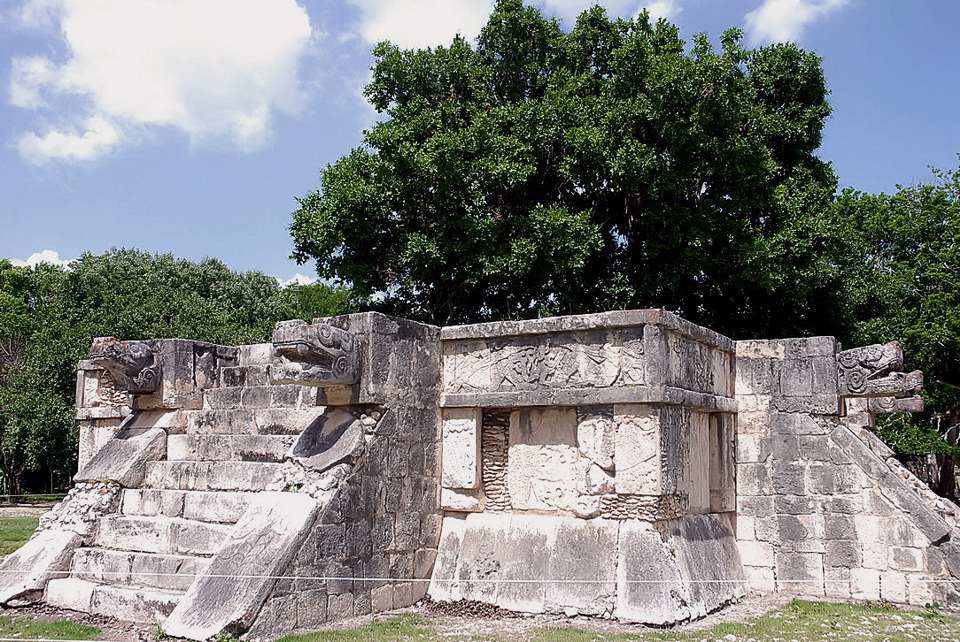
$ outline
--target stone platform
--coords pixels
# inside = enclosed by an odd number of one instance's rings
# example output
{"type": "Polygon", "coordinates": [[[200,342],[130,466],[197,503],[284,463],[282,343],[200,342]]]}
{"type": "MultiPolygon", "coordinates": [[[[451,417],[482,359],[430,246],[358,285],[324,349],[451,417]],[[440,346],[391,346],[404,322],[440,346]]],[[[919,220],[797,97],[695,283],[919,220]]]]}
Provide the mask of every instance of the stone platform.
{"type": "Polygon", "coordinates": [[[232,347],[183,340],[125,341],[98,338],[78,372],[77,395],[81,463],[74,490],[43,519],[35,536],[0,565],[0,604],[11,606],[40,600],[69,609],[159,624],[168,635],[203,641],[223,632],[263,640],[346,618],[411,605],[429,593],[434,600],[475,600],[522,612],[578,614],[661,626],[696,619],[752,591],[914,603],[960,604],[960,510],[939,499],[901,467],[871,431],[876,413],[919,410],[920,373],[905,373],[898,344],[843,350],[831,337],[737,342],[657,309],[439,328],[372,313],[278,324],[270,343],[232,347]]]}

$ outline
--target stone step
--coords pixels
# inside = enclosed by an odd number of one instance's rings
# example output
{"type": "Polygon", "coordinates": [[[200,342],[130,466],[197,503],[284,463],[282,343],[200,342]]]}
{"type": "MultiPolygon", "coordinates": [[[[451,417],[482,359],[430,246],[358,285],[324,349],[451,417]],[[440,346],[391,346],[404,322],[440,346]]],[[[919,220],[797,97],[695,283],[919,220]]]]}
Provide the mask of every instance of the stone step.
{"type": "Polygon", "coordinates": [[[183,594],[177,591],[167,591],[155,588],[129,587],[101,584],[77,578],[70,577],[52,580],[47,584],[45,601],[50,605],[70,610],[104,616],[126,621],[145,623],[155,623],[163,620],[173,611],[183,594]]]}
{"type": "Polygon", "coordinates": [[[154,489],[124,489],[122,496],[121,510],[124,515],[137,516],[155,516],[178,517],[198,521],[231,524],[238,521],[247,507],[252,497],[252,493],[224,491],[193,491],[154,489]]]}
{"type": "Polygon", "coordinates": [[[216,524],[180,518],[115,515],[109,515],[98,520],[96,534],[93,541],[95,547],[131,552],[211,556],[218,551],[232,529],[231,525],[216,524]]]}
{"type": "Polygon", "coordinates": [[[294,385],[267,385],[222,387],[206,389],[204,393],[204,409],[211,410],[226,410],[244,408],[253,409],[276,408],[295,408],[317,406],[318,388],[294,385]]]}
{"type": "Polygon", "coordinates": [[[187,461],[155,461],[146,463],[146,472],[143,488],[181,490],[212,491],[243,491],[284,490],[283,464],[235,461],[209,462],[187,461]]]}
{"type": "Polygon", "coordinates": [[[326,408],[315,406],[310,408],[286,409],[275,408],[267,409],[232,409],[188,411],[186,419],[186,433],[190,434],[289,435],[300,435],[311,423],[324,414],[326,408]]]}
{"type": "Polygon", "coordinates": [[[264,462],[283,462],[286,455],[297,439],[297,435],[226,435],[184,434],[182,435],[169,435],[167,439],[167,453],[166,457],[168,461],[241,461],[264,462]]]}
{"type": "Polygon", "coordinates": [[[71,577],[106,584],[156,588],[175,591],[186,591],[197,576],[203,573],[209,565],[209,559],[195,556],[119,551],[102,548],[80,548],[74,552],[71,569],[71,577]]]}

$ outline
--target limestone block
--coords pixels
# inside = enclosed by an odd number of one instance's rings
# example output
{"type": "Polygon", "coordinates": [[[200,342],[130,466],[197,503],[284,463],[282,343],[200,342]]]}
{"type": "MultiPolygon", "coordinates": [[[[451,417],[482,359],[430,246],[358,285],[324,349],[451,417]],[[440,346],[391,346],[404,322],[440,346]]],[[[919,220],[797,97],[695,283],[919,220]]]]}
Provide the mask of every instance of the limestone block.
{"type": "Polygon", "coordinates": [[[851,577],[851,597],[855,599],[864,600],[879,600],[881,596],[880,587],[880,571],[866,568],[853,568],[850,573],[851,577]]]}
{"type": "Polygon", "coordinates": [[[103,446],[74,478],[76,482],[110,480],[118,483],[125,487],[138,487],[143,481],[147,462],[163,459],[166,452],[166,432],[163,425],[171,420],[176,411],[146,411],[135,413],[120,432],[103,446]]]}
{"type": "Polygon", "coordinates": [[[85,613],[90,611],[90,605],[95,583],[72,577],[51,580],[47,585],[44,597],[44,601],[49,605],[59,608],[85,613]]]}
{"type": "Polygon", "coordinates": [[[467,524],[465,515],[445,515],[443,519],[439,546],[430,578],[428,593],[435,601],[456,601],[464,598],[457,577],[457,570],[461,548],[467,524]]]}
{"type": "Polygon", "coordinates": [[[691,514],[709,513],[711,509],[711,438],[710,415],[697,411],[690,412],[689,431],[687,437],[689,452],[685,477],[687,493],[689,500],[688,509],[691,514]]]}
{"type": "Polygon", "coordinates": [[[613,410],[611,406],[585,406],[577,409],[577,443],[581,453],[601,468],[605,470],[612,470],[614,466],[614,459],[616,428],[613,421],[613,410]]]}
{"type": "Polygon", "coordinates": [[[615,475],[616,492],[622,494],[658,495],[663,492],[660,423],[660,413],[658,408],[648,405],[638,405],[619,404],[614,407],[614,419],[616,424],[615,475]]]}
{"type": "Polygon", "coordinates": [[[710,512],[724,512],[736,510],[736,438],[735,417],[729,415],[711,414],[710,419],[709,442],[709,462],[710,512]]]}
{"type": "Polygon", "coordinates": [[[442,411],[442,483],[445,488],[454,489],[477,489],[480,483],[480,468],[479,464],[481,432],[481,420],[482,410],[478,408],[447,408],[442,411]]]}
{"type": "Polygon", "coordinates": [[[667,542],[674,551],[682,580],[689,588],[689,608],[691,617],[702,617],[727,603],[744,595],[744,578],[738,548],[728,516],[714,515],[691,515],[661,525],[665,532],[667,542]]]}
{"type": "Polygon", "coordinates": [[[820,596],[824,594],[824,570],[822,553],[777,552],[775,556],[775,567],[777,586],[777,591],[791,594],[813,596],[820,596]]]}
{"type": "Polygon", "coordinates": [[[484,510],[486,501],[485,497],[481,491],[458,490],[443,488],[441,491],[441,507],[445,510],[461,512],[478,512],[484,510]]]}
{"type": "Polygon", "coordinates": [[[659,532],[650,524],[632,520],[623,522],[620,526],[616,581],[616,601],[614,616],[618,619],[629,622],[640,622],[653,625],[665,625],[689,619],[689,589],[684,585],[678,566],[664,561],[673,561],[673,554],[664,542],[659,532]]]}
{"type": "Polygon", "coordinates": [[[534,408],[515,411],[511,414],[507,475],[507,487],[513,508],[523,510],[572,510],[579,500],[578,463],[580,457],[576,442],[576,412],[571,408],[534,408]]]}
{"type": "MultiPolygon", "coordinates": [[[[557,581],[547,582],[545,588],[545,611],[559,613],[574,609],[580,614],[598,616],[611,615],[615,606],[616,582],[615,560],[611,552],[617,548],[619,522],[601,519],[579,520],[564,518],[544,519],[544,516],[530,517],[546,524],[542,528],[554,530],[553,548],[549,558],[547,578],[557,581]]],[[[529,523],[515,515],[511,528],[514,542],[522,546],[530,531],[529,523]]]]}
{"type": "Polygon", "coordinates": [[[773,567],[774,563],[774,552],[773,545],[769,543],[756,541],[740,541],[739,548],[742,563],[747,566],[773,567]]]}
{"type": "Polygon", "coordinates": [[[274,585],[274,580],[267,578],[282,574],[308,534],[319,510],[319,504],[307,495],[288,493],[259,493],[208,566],[209,576],[200,577],[190,588],[164,623],[163,627],[165,634],[197,640],[205,640],[224,630],[235,627],[248,628],[274,585]]]}
{"type": "Polygon", "coordinates": [[[180,595],[179,593],[141,587],[129,587],[105,585],[96,585],[91,596],[90,613],[127,621],[155,624],[169,614],[173,609],[180,595]]]}
{"type": "Polygon", "coordinates": [[[773,568],[763,567],[751,567],[745,565],[743,569],[746,581],[746,587],[750,592],[758,594],[764,594],[773,593],[776,589],[776,583],[773,568]]]}
{"type": "Polygon", "coordinates": [[[880,578],[880,595],[882,600],[897,603],[903,604],[908,602],[906,574],[894,571],[886,571],[881,573],[880,578]]]}
{"type": "Polygon", "coordinates": [[[69,565],[73,552],[82,542],[81,536],[73,532],[56,530],[39,531],[21,547],[0,561],[0,604],[5,604],[15,599],[43,589],[48,581],[62,575],[69,565]]]}

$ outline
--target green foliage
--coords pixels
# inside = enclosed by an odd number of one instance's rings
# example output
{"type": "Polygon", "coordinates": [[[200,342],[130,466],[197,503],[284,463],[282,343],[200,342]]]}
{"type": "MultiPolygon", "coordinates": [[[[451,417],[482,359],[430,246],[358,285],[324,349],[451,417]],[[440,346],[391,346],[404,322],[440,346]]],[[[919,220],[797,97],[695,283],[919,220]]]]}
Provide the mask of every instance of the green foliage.
{"type": "Polygon", "coordinates": [[[882,422],[881,435],[901,455],[933,454],[958,456],[957,432],[960,421],[960,249],[960,170],[935,172],[935,182],[900,187],[894,195],[874,195],[848,190],[839,197],[834,208],[841,232],[851,245],[846,262],[846,318],[851,319],[844,338],[854,345],[901,340],[909,367],[923,370],[926,383],[925,398],[928,412],[918,417],[893,417],[882,422]]]}
{"type": "Polygon", "coordinates": [[[360,297],[401,315],[445,323],[652,306],[673,308],[686,317],[732,335],[772,336],[827,329],[834,312],[838,273],[827,256],[835,243],[829,217],[818,216],[829,205],[836,183],[830,167],[814,155],[829,108],[820,58],[789,44],[746,50],[736,29],[723,34],[719,51],[700,35],[687,47],[676,27],[662,20],[652,25],[645,13],[633,20],[612,20],[599,6],[583,13],[569,33],[519,0],[500,0],[475,45],[460,39],[437,49],[403,50],[388,43],[378,44],[367,99],[385,118],[366,133],[364,145],[323,170],[320,189],[302,198],[291,229],[298,261],[315,260],[320,275],[349,282],[360,297]]]}
{"type": "Polygon", "coordinates": [[[343,313],[350,303],[350,292],[322,285],[281,288],[273,278],[260,273],[235,273],[218,260],[208,259],[196,263],[164,255],[154,255],[134,250],[115,250],[102,255],[85,254],[71,264],[69,272],[44,264],[28,270],[0,260],[0,467],[6,478],[7,492],[15,494],[25,474],[44,470],[55,471],[58,482],[67,483],[75,464],[76,432],[73,411],[76,363],[87,354],[93,337],[147,338],[180,337],[231,345],[268,340],[275,321],[293,318],[308,318],[343,313]]]}

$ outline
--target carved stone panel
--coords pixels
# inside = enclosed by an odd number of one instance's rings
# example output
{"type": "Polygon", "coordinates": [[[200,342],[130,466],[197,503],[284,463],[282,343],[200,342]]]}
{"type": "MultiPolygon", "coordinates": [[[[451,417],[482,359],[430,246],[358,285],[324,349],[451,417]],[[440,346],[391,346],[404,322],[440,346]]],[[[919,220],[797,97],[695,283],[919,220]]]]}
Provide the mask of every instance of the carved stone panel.
{"type": "Polygon", "coordinates": [[[95,339],[91,352],[90,360],[110,373],[117,388],[136,394],[148,394],[156,391],[160,383],[161,375],[161,364],[157,356],[156,345],[151,341],[120,341],[112,337],[95,339]]]}
{"type": "Polygon", "coordinates": [[[292,383],[306,385],[324,386],[353,384],[359,382],[359,360],[360,352],[357,339],[349,332],[325,323],[309,323],[297,320],[277,323],[273,335],[274,354],[280,361],[271,368],[271,378],[274,383],[292,383]]]}
{"type": "Polygon", "coordinates": [[[903,351],[898,341],[885,344],[876,344],[843,351],[837,354],[839,391],[842,396],[876,397],[902,397],[923,387],[923,374],[918,371],[906,373],[900,371],[903,367],[903,351]]]}
{"type": "Polygon", "coordinates": [[[455,341],[444,345],[444,391],[450,393],[477,392],[509,392],[553,388],[594,388],[646,383],[643,327],[607,331],[587,331],[550,335],[542,335],[455,341]]]}

